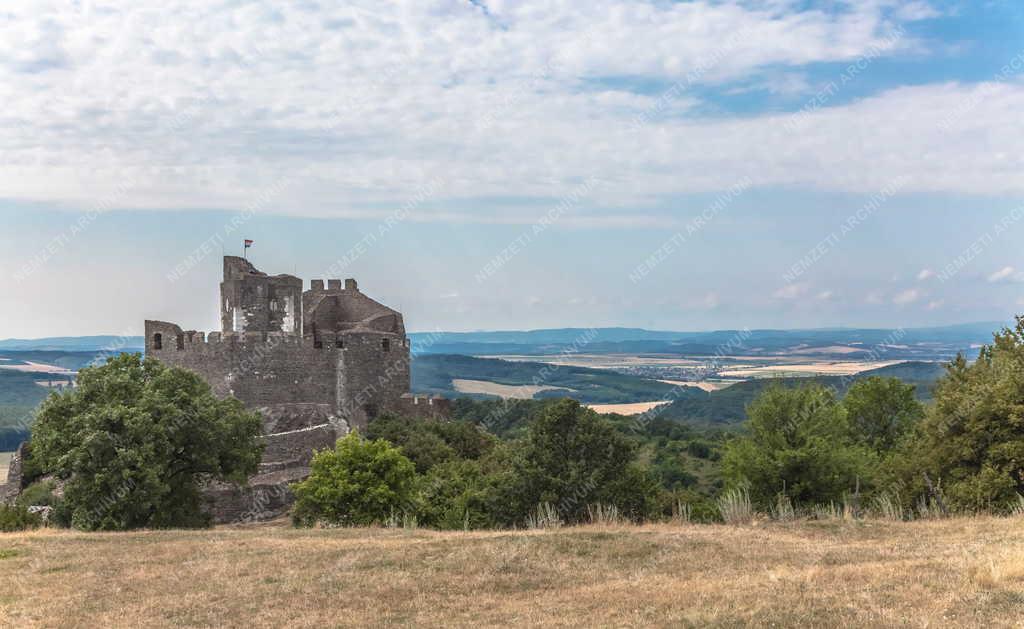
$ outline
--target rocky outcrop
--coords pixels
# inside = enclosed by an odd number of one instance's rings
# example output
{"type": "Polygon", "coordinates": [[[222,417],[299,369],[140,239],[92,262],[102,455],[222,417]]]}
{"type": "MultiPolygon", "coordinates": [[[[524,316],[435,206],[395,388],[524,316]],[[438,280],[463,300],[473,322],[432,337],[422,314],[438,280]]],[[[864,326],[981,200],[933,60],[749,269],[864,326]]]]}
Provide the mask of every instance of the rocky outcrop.
{"type": "Polygon", "coordinates": [[[22,490],[23,486],[23,463],[27,454],[27,442],[23,442],[15,453],[10,463],[8,471],[6,484],[0,485],[0,504],[7,504],[12,502],[22,490]]]}
{"type": "Polygon", "coordinates": [[[246,487],[228,483],[211,483],[204,492],[208,505],[208,509],[216,524],[240,524],[268,520],[284,515],[295,500],[289,484],[305,479],[310,473],[309,467],[293,467],[287,469],[258,475],[250,478],[246,487]]]}
{"type": "Polygon", "coordinates": [[[250,478],[246,486],[219,482],[208,485],[204,491],[208,504],[208,510],[217,524],[244,523],[273,519],[287,512],[294,499],[289,484],[306,478],[309,474],[309,466],[314,452],[333,448],[338,438],[348,433],[348,425],[330,413],[330,406],[318,404],[282,404],[258,409],[263,418],[265,447],[257,476],[250,478]],[[275,428],[288,430],[271,432],[275,428]]]}

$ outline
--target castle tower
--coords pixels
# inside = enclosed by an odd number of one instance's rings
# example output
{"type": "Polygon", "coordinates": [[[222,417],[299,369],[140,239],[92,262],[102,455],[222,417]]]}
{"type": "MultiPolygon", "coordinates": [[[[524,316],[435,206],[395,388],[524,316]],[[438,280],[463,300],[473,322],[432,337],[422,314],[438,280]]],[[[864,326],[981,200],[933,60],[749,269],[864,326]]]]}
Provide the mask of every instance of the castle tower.
{"type": "Polygon", "coordinates": [[[301,279],[287,274],[271,276],[259,271],[246,259],[235,256],[225,256],[223,262],[223,280],[220,286],[221,298],[221,323],[223,333],[268,332],[281,332],[302,335],[302,295],[303,283],[301,279]]]}

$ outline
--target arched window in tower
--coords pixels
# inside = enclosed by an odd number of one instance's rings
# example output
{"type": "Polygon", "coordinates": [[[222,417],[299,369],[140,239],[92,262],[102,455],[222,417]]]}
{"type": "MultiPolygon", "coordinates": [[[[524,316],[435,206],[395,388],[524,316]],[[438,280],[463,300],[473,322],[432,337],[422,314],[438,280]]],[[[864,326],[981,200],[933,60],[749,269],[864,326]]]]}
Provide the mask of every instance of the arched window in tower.
{"type": "Polygon", "coordinates": [[[153,341],[152,346],[154,350],[162,350],[162,333],[155,333],[153,337],[153,341]]]}

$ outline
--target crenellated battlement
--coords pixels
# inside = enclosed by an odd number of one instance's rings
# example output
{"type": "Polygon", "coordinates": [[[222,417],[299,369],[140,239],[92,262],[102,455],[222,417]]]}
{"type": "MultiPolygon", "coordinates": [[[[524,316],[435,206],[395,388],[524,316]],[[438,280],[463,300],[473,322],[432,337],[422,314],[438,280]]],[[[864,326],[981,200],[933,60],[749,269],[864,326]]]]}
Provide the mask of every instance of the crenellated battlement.
{"type": "Polygon", "coordinates": [[[313,279],[310,283],[310,291],[315,293],[345,291],[350,291],[359,292],[357,280],[351,278],[346,278],[343,284],[341,279],[326,279],[326,287],[323,279],[313,279]]]}
{"type": "Polygon", "coordinates": [[[191,351],[200,351],[210,347],[231,346],[252,347],[300,347],[319,350],[343,350],[355,347],[378,348],[383,352],[393,349],[409,349],[411,344],[408,338],[397,334],[368,329],[359,329],[334,332],[318,332],[314,335],[301,336],[282,332],[259,332],[225,333],[214,331],[207,333],[201,331],[183,330],[177,325],[165,322],[146,321],[146,351],[158,356],[164,352],[191,351]],[[389,341],[386,351],[383,341],[386,337],[389,341]]]}

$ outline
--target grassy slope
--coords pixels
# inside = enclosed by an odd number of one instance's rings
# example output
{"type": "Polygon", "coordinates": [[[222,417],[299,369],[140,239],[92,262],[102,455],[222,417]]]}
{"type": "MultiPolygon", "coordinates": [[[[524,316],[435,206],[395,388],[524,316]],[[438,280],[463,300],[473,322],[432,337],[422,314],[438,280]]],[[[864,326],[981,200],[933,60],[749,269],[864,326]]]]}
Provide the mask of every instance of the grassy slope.
{"type": "Polygon", "coordinates": [[[1024,616],[1024,528],[1019,520],[982,518],[910,523],[775,523],[752,527],[650,525],[637,528],[577,528],[554,531],[451,533],[370,529],[302,530],[271,528],[95,534],[48,531],[0,536],[0,625],[26,627],[308,627],[409,625],[424,626],[1012,626],[1024,616]]]}

